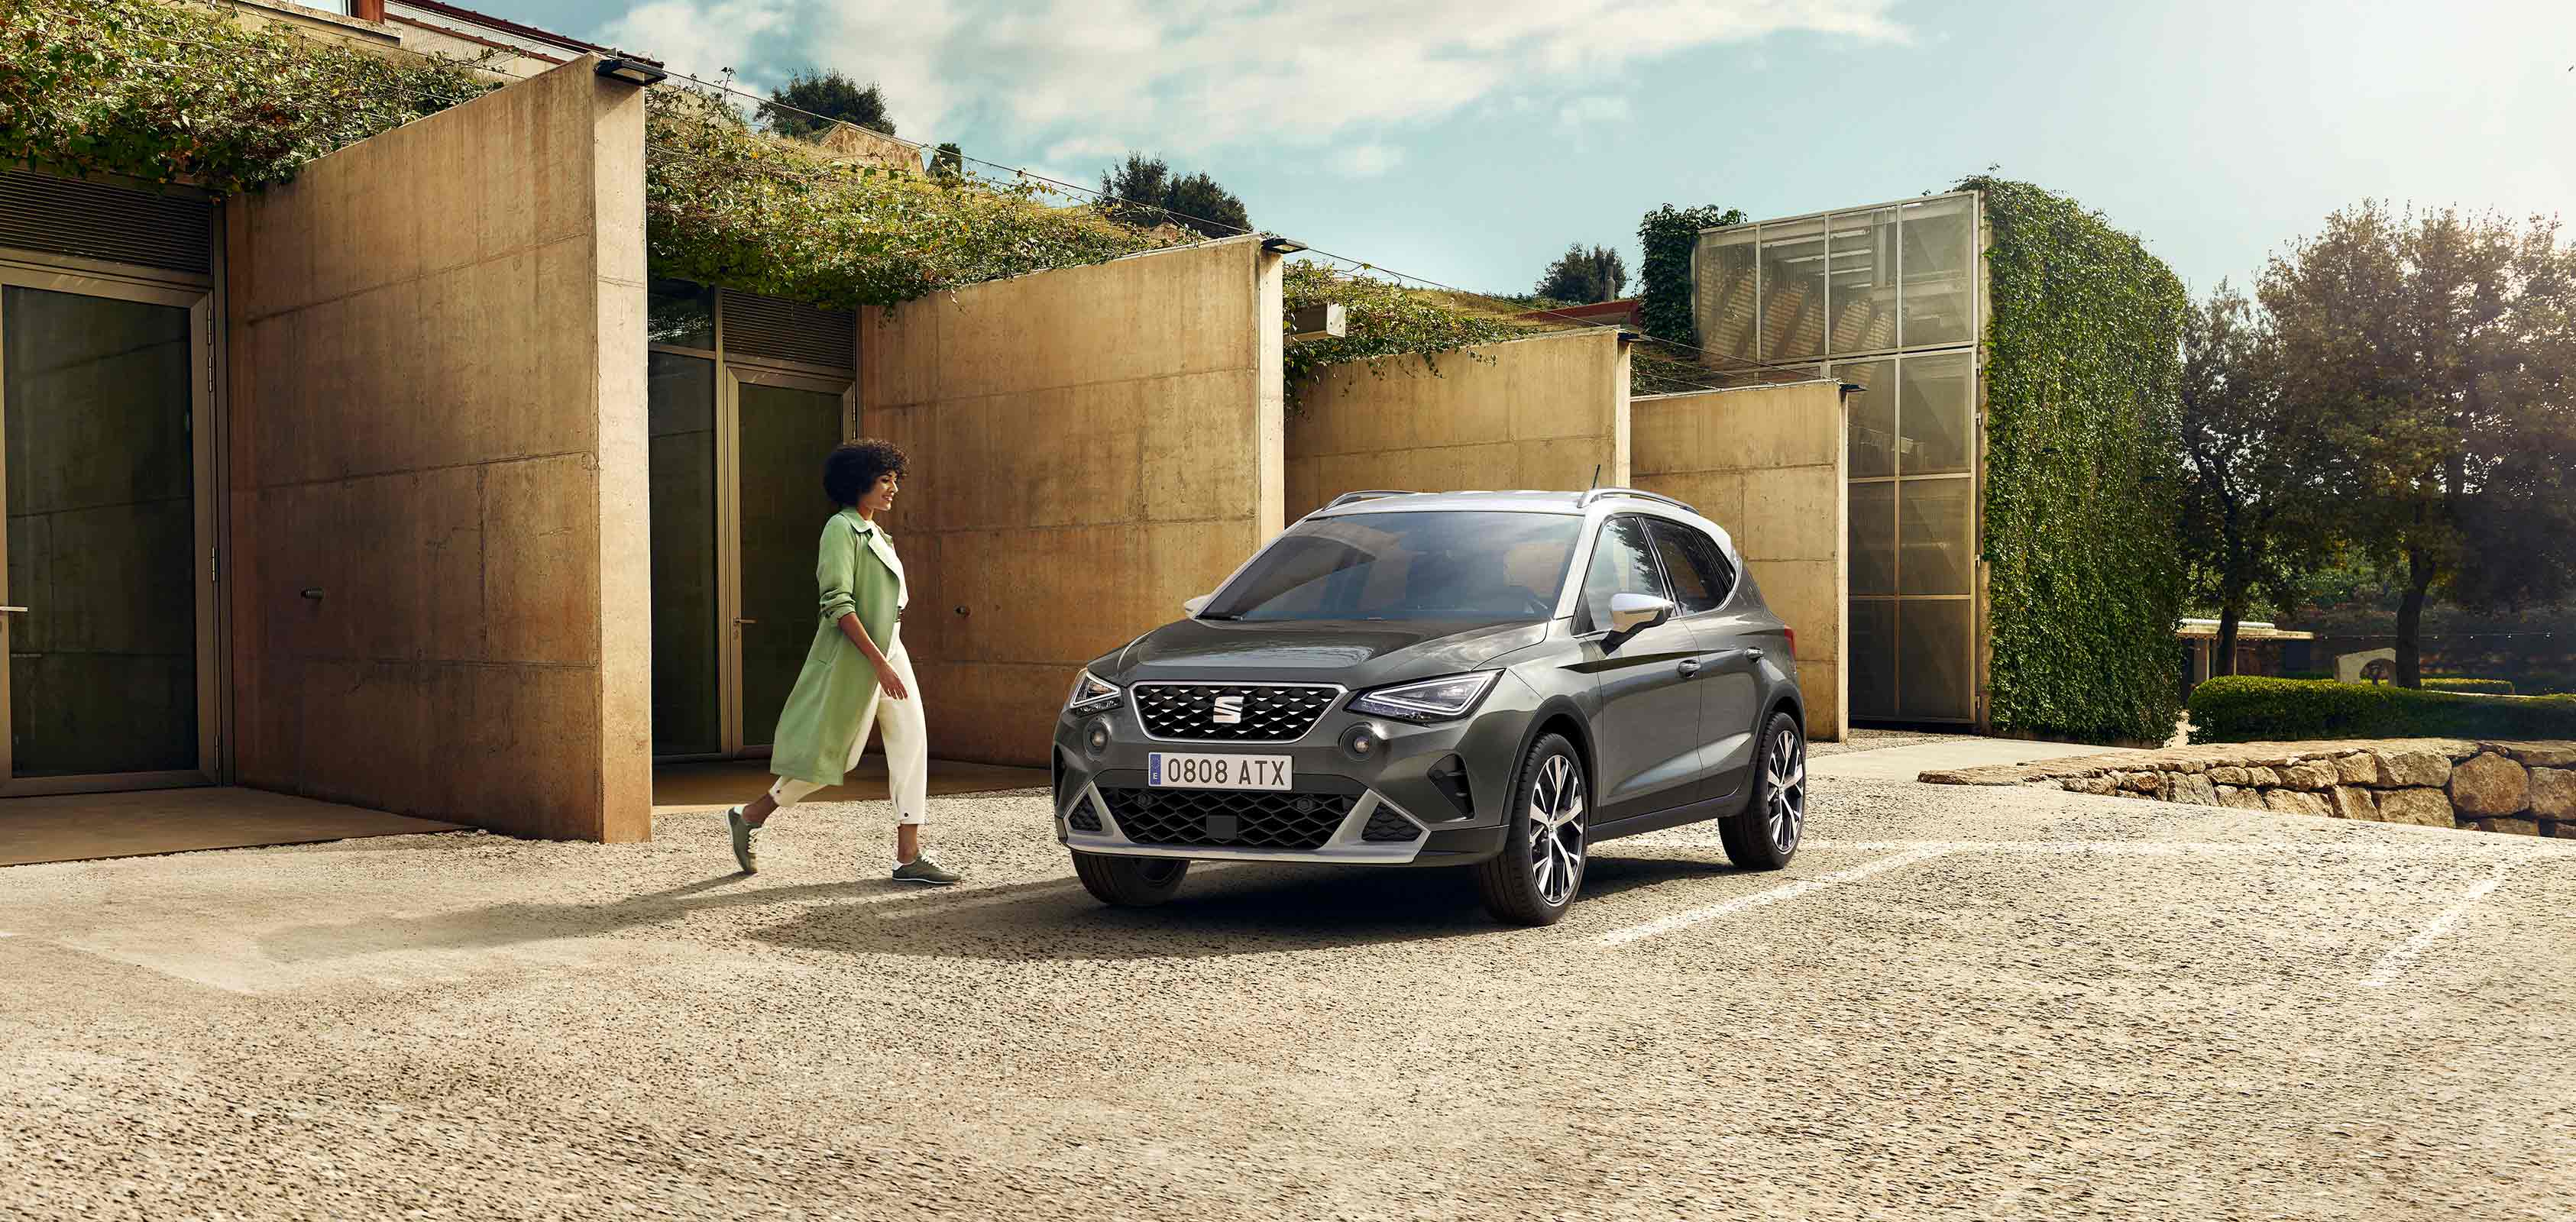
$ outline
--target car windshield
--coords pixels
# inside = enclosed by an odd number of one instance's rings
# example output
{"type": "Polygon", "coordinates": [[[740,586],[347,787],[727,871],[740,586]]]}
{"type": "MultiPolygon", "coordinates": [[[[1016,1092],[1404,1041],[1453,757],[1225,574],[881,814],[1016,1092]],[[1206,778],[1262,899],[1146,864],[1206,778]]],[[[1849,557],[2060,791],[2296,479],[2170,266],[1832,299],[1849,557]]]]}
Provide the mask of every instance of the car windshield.
{"type": "Polygon", "coordinates": [[[1217,593],[1198,618],[1258,621],[1339,620],[1428,620],[1497,623],[1551,618],[1583,519],[1572,515],[1497,511],[1414,511],[1345,515],[1299,522],[1276,539],[1240,574],[1217,593]]]}

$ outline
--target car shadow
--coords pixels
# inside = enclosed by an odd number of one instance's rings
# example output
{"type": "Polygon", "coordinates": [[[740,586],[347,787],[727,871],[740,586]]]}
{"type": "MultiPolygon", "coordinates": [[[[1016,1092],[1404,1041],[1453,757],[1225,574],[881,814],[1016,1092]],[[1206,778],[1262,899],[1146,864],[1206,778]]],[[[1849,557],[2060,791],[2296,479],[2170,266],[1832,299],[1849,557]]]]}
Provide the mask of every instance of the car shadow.
{"type": "Polygon", "coordinates": [[[540,941],[602,935],[637,926],[670,922],[695,911],[770,904],[882,890],[893,886],[845,881],[723,891],[718,889],[748,884],[754,876],[733,872],[604,904],[512,902],[413,917],[373,918],[292,926],[271,932],[258,939],[264,955],[280,963],[320,961],[393,951],[492,949],[540,941]]]}
{"type": "MultiPolygon", "coordinates": [[[[957,895],[953,901],[885,906],[823,905],[745,935],[772,946],[809,951],[1019,962],[1209,958],[1472,937],[1548,934],[1498,922],[1486,912],[1465,869],[1368,869],[1262,864],[1193,873],[1173,900],[1152,908],[1116,908],[1099,903],[1077,886],[1029,885],[1021,895],[1005,899],[986,889],[957,895]]],[[[1730,865],[1684,854],[1593,858],[1576,905],[1655,884],[1741,873],[1730,865]]]]}

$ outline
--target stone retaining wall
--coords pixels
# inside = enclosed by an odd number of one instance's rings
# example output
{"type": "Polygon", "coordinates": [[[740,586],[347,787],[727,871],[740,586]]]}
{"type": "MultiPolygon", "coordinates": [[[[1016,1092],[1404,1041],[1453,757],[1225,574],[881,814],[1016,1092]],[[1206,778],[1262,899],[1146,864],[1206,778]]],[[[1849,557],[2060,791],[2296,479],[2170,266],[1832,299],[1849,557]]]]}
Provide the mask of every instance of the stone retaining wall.
{"type": "Polygon", "coordinates": [[[2039,763],[1927,772],[1918,778],[1930,784],[2033,785],[2083,793],[2275,812],[2576,839],[2576,742],[2482,742],[2447,739],[2223,744],[2052,760],[2039,763]]]}

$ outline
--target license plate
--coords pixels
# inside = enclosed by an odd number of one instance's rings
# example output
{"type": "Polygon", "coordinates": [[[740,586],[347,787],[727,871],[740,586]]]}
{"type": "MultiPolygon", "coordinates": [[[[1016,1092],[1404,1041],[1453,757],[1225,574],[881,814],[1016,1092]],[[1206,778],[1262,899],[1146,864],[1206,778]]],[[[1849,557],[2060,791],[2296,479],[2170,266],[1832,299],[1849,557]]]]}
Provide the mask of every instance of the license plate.
{"type": "Polygon", "coordinates": [[[1292,781],[1291,756],[1269,756],[1151,752],[1148,758],[1148,787],[1176,787],[1239,790],[1288,790],[1292,781]]]}

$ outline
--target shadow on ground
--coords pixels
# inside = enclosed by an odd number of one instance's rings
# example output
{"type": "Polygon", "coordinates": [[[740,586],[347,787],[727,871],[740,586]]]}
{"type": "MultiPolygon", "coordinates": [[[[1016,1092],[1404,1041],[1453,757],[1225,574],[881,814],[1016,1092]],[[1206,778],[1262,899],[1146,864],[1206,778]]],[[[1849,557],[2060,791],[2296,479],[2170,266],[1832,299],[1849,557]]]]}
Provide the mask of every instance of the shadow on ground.
{"type": "MultiPolygon", "coordinates": [[[[963,903],[904,905],[873,909],[820,907],[749,934],[752,939],[789,949],[1020,962],[1224,957],[1510,933],[1517,930],[1488,916],[1465,869],[1381,869],[1256,865],[1193,874],[1175,899],[1155,908],[1125,909],[1102,906],[1076,885],[1045,885],[1009,901],[961,895],[963,903]]],[[[1739,872],[1721,862],[1682,856],[1594,857],[1577,905],[1642,886],[1739,872]]]]}
{"type": "MultiPolygon", "coordinates": [[[[931,892],[883,882],[835,882],[759,887],[750,876],[730,873],[605,904],[505,903],[418,916],[310,924],[283,928],[260,938],[261,951],[276,963],[319,962],[377,953],[497,949],[543,941],[599,937],[642,926],[676,923],[697,912],[793,903],[806,905],[793,916],[742,935],[765,944],[813,951],[1025,961],[1207,957],[1433,939],[1508,931],[1486,914],[1464,869],[1378,869],[1253,865],[1194,872],[1177,899],[1156,909],[1119,909],[1100,905],[1069,878],[931,892]]],[[[1577,904],[1672,880],[1736,873],[1732,867],[1700,856],[1594,856],[1577,904]]]]}

